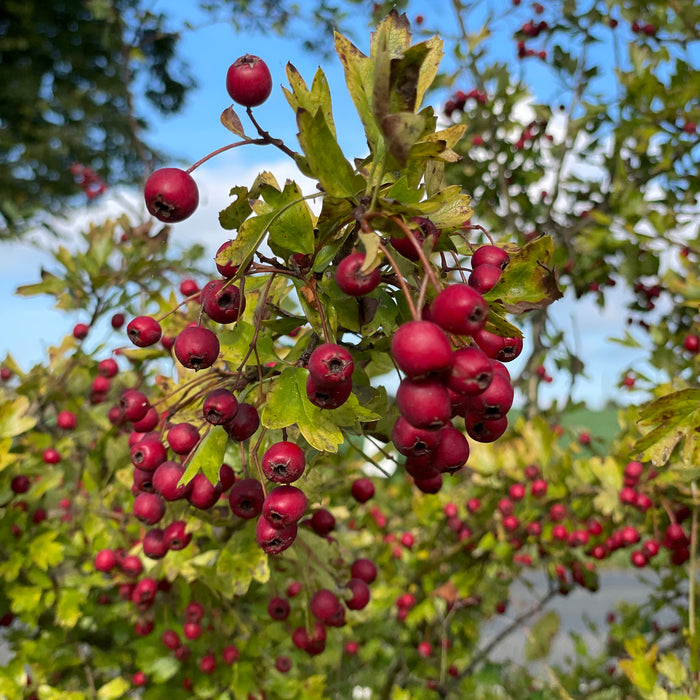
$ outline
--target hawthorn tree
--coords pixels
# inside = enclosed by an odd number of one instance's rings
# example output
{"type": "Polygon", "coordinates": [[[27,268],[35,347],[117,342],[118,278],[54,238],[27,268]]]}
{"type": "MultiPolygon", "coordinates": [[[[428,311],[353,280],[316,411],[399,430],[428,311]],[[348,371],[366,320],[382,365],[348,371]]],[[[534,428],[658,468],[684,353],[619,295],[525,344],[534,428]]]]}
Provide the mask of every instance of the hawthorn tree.
{"type": "MultiPolygon", "coordinates": [[[[561,282],[605,296],[584,283],[594,269],[621,270],[621,250],[645,273],[646,209],[636,218],[622,208],[640,188],[620,197],[608,238],[580,228],[598,215],[579,216],[568,198],[595,203],[600,189],[614,201],[620,187],[567,170],[577,126],[558,145],[543,123],[523,125],[514,108],[526,93],[510,88],[507,71],[485,65],[487,32],[457,37],[475,85],[454,96],[446,124],[425,101],[431,87],[449,81],[438,72],[444,44],[435,36],[413,44],[407,19],[393,12],[375,30],[367,56],[339,33],[334,42],[369,148],[350,162],[338,147],[328,85],[320,68],[309,85],[290,63],[285,92],[299,131],[299,151],[269,135],[253,111],[269,92],[265,65],[249,55],[231,65],[227,87],[237,105],[220,119],[239,138],[230,148],[260,143],[282,149],[318,187],[305,195],[294,181],[280,185],[271,172],[231,189],[232,202],[220,215],[223,241],[215,260],[193,274],[195,253],[174,260],[165,250],[170,224],[183,227],[197,204],[196,170],[158,169],[145,184],[146,206],[165,227],[119,220],[90,228],[80,257],[57,251],[57,270],[21,292],[51,294],[63,309],[91,308],[91,320],[51,351],[47,366],[26,371],[10,356],[3,365],[2,444],[2,619],[14,657],[0,673],[0,689],[8,698],[162,697],[164,688],[174,697],[351,697],[358,688],[370,688],[375,697],[621,697],[695,697],[698,689],[696,607],[698,401],[697,372],[697,242],[687,235],[674,263],[655,284],[675,303],[666,318],[646,317],[651,363],[669,370],[669,383],[650,388],[654,401],[620,411],[621,433],[612,443],[559,427],[562,416],[538,404],[539,368],[564,340],[548,326],[547,309],[561,294],[561,282]],[[544,571],[550,584],[539,602],[512,620],[510,631],[535,618],[527,658],[545,658],[559,625],[546,603],[576,587],[598,590],[598,567],[609,561],[662,572],[660,589],[645,606],[619,610],[600,656],[588,657],[584,648],[573,667],[550,669],[554,684],[517,665],[495,666],[479,636],[486,619],[509,614],[510,586],[534,569],[544,571]],[[559,156],[560,193],[548,204],[522,193],[559,156]],[[520,353],[523,326],[534,348],[521,379],[509,376],[508,363],[520,353]],[[528,410],[512,418],[512,381],[525,385],[528,410]],[[92,345],[100,317],[110,318],[119,338],[92,345]],[[672,609],[679,622],[670,629],[653,623],[658,609],[672,609]],[[570,252],[588,244],[597,254],[568,265],[570,252]],[[248,134],[236,112],[243,108],[255,135],[248,134]]],[[[533,39],[588,36],[599,18],[565,7],[548,25],[538,4],[512,14],[514,48],[526,60],[548,60],[527,52],[533,39]]],[[[471,26],[467,6],[455,2],[460,28],[471,26]]],[[[671,197],[668,206],[680,222],[683,205],[671,197]]],[[[573,357],[564,356],[560,367],[580,371],[573,357]]],[[[634,277],[646,298],[650,279],[634,277]]]]}

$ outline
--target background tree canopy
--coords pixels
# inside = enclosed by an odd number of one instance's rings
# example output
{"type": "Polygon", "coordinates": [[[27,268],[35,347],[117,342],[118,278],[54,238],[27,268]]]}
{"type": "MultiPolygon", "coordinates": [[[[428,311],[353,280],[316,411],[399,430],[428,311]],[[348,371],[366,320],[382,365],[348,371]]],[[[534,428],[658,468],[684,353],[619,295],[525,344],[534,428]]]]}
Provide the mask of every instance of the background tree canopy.
{"type": "MultiPolygon", "coordinates": [[[[0,9],[0,168],[0,239],[22,234],[28,226],[64,210],[66,203],[80,191],[70,167],[74,162],[93,169],[100,178],[111,183],[138,183],[163,156],[149,146],[143,109],[150,104],[163,113],[177,113],[195,82],[178,57],[178,42],[187,25],[175,27],[175,20],[159,12],[151,12],[140,0],[60,0],[51,3],[7,0],[0,9]],[[135,100],[136,88],[147,100],[135,100]]],[[[257,2],[233,0],[222,3],[192,3],[192,8],[200,7],[212,20],[229,22],[235,31],[250,30],[284,31],[293,21],[301,19],[301,9],[276,0],[257,2]]],[[[328,51],[330,28],[344,16],[340,8],[320,1],[300,23],[302,41],[308,50],[320,49],[323,40],[328,51]]]]}

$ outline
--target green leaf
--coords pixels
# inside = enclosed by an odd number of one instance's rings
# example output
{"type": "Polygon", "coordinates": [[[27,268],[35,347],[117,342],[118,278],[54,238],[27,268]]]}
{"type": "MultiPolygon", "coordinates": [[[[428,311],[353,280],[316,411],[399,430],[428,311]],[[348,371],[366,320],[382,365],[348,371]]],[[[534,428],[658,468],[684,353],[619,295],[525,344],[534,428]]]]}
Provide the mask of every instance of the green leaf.
{"type": "Polygon", "coordinates": [[[8,437],[0,440],[0,472],[13,463],[18,460],[18,455],[11,453],[10,451],[12,444],[12,438],[8,437]]]}
{"type": "Polygon", "coordinates": [[[267,555],[257,544],[256,540],[247,533],[240,533],[240,535],[231,537],[220,553],[216,566],[217,586],[223,595],[230,599],[233,595],[241,596],[246,594],[253,580],[264,583],[270,579],[270,572],[267,555]]]}
{"type": "Polygon", "coordinates": [[[130,684],[124,677],[117,677],[100,687],[97,691],[97,696],[99,700],[114,700],[115,698],[124,697],[130,689],[130,684]]]}
{"type": "Polygon", "coordinates": [[[11,601],[11,610],[16,614],[20,615],[25,612],[36,613],[41,599],[42,589],[34,586],[15,586],[9,589],[8,594],[11,601]]]}
{"type": "Polygon", "coordinates": [[[30,409],[30,402],[28,398],[24,396],[20,396],[15,401],[6,401],[0,405],[0,439],[7,438],[11,438],[21,434],[33,428],[36,424],[36,420],[33,416],[26,415],[30,409]]]}
{"type": "Polygon", "coordinates": [[[558,614],[554,611],[549,611],[541,616],[532,627],[527,638],[524,652],[526,661],[530,662],[547,657],[550,651],[552,643],[559,631],[560,625],[560,620],[558,614]]]}
{"type": "Polygon", "coordinates": [[[363,125],[369,146],[374,154],[377,150],[377,146],[382,137],[379,126],[372,108],[373,80],[374,67],[371,60],[342,35],[336,32],[334,36],[335,48],[344,70],[346,85],[363,125]]]}
{"type": "Polygon", "coordinates": [[[509,313],[522,313],[529,310],[542,309],[563,296],[558,286],[557,274],[550,266],[553,253],[552,237],[544,236],[526,243],[518,252],[512,254],[509,262],[496,286],[484,296],[488,300],[499,300],[509,313]]]}
{"type": "Polygon", "coordinates": [[[640,412],[638,425],[654,427],[636,442],[633,448],[643,461],[650,461],[656,466],[661,466],[668,461],[675,447],[681,440],[685,439],[685,444],[680,457],[685,467],[690,468],[697,465],[700,457],[700,434],[697,429],[700,424],[700,389],[689,389],[681,390],[659,398],[646,405],[640,412]]]}
{"type": "Polygon", "coordinates": [[[314,114],[320,108],[328,127],[333,136],[336,137],[336,131],[333,119],[330,89],[324,73],[319,67],[314,77],[310,91],[297,69],[289,62],[286,67],[286,72],[292,91],[283,88],[284,95],[295,113],[300,107],[314,114]]]}
{"type": "Polygon", "coordinates": [[[60,626],[70,628],[74,627],[80,619],[82,615],[82,609],[85,603],[85,596],[80,591],[70,588],[64,588],[59,591],[56,612],[56,621],[60,626]]]}
{"type": "Polygon", "coordinates": [[[439,229],[455,229],[460,227],[471,218],[473,211],[470,205],[471,199],[469,195],[465,194],[460,186],[455,185],[444,188],[428,200],[421,203],[421,209],[439,229]]]}
{"type": "Polygon", "coordinates": [[[226,432],[222,426],[214,426],[201,441],[190,461],[185,472],[179,481],[179,485],[188,483],[200,470],[215,486],[219,480],[219,471],[224,458],[228,436],[226,432]]]}
{"type": "Polygon", "coordinates": [[[222,264],[241,265],[253,255],[260,245],[268,232],[268,228],[276,213],[268,213],[250,217],[240,224],[238,234],[227,248],[217,255],[216,262],[222,264]]]}
{"type": "Polygon", "coordinates": [[[665,675],[671,682],[674,686],[678,687],[685,683],[687,678],[687,671],[682,661],[673,653],[669,652],[661,655],[657,664],[657,671],[665,675]]]}
{"type": "MultiPolygon", "coordinates": [[[[255,330],[254,326],[244,321],[238,321],[232,330],[221,330],[217,332],[220,342],[220,350],[222,359],[234,367],[238,367],[248,353],[255,336],[255,330]]],[[[261,363],[274,362],[279,360],[274,351],[274,345],[272,339],[267,335],[259,334],[257,340],[257,358],[254,352],[250,353],[247,363],[256,364],[259,358],[261,363]]]]}
{"type": "Polygon", "coordinates": [[[297,112],[297,122],[299,130],[298,139],[305,154],[310,171],[319,182],[324,192],[333,197],[354,197],[357,192],[362,190],[364,181],[360,177],[356,178],[351,165],[345,158],[333,134],[326,123],[323,113],[320,109],[313,113],[301,108],[297,112]]]}
{"type": "MultiPolygon", "coordinates": [[[[219,222],[223,229],[230,230],[238,229],[242,222],[248,218],[252,212],[252,208],[249,200],[250,194],[247,188],[240,186],[231,189],[230,195],[236,195],[236,200],[219,213],[219,222]]],[[[218,260],[216,262],[225,263],[225,260],[218,260]]]]}
{"type": "Polygon", "coordinates": [[[29,555],[32,561],[41,569],[45,571],[61,562],[63,555],[63,545],[55,540],[59,533],[55,531],[49,531],[42,533],[33,539],[29,546],[29,555]]]}
{"type": "Polygon", "coordinates": [[[400,112],[386,115],[381,120],[381,126],[389,151],[396,160],[400,167],[405,167],[407,163],[413,147],[422,137],[426,128],[425,118],[421,115],[410,112],[400,112]]]}
{"type": "Polygon", "coordinates": [[[298,185],[293,182],[288,182],[282,192],[270,186],[261,186],[261,194],[265,202],[269,205],[269,209],[264,213],[273,213],[277,215],[269,224],[269,243],[273,251],[285,259],[291,254],[296,253],[308,254],[314,252],[314,223],[310,208],[306,202],[298,185]]]}
{"type": "Polygon", "coordinates": [[[351,394],[346,403],[336,409],[326,410],[318,408],[309,401],[306,392],[307,369],[292,367],[284,370],[270,392],[261,417],[262,424],[269,429],[280,429],[296,424],[309,445],[320,451],[337,452],[338,446],[344,442],[344,438],[341,427],[349,427],[359,421],[364,422],[378,420],[381,416],[360,405],[355,395],[351,394]]]}
{"type": "Polygon", "coordinates": [[[155,684],[164,683],[177,674],[180,668],[180,664],[176,659],[171,656],[157,656],[151,659],[145,657],[140,663],[140,668],[147,676],[150,682],[155,684]]]}
{"type": "Polygon", "coordinates": [[[63,279],[42,269],[41,273],[42,281],[34,284],[20,286],[16,289],[16,293],[22,296],[31,296],[41,294],[46,294],[54,296],[58,296],[65,292],[68,287],[67,282],[63,279]]]}

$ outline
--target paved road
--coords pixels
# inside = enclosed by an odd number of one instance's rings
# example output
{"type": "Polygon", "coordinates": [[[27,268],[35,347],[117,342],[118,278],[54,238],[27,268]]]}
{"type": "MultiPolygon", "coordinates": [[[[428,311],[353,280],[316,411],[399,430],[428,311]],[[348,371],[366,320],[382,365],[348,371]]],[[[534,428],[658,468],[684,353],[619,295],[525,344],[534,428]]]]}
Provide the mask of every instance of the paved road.
{"type": "MultiPolygon", "coordinates": [[[[648,597],[649,588],[639,582],[639,573],[623,571],[603,571],[600,575],[600,591],[593,593],[576,586],[568,596],[558,596],[549,603],[546,610],[556,610],[560,619],[560,630],[552,645],[552,649],[547,661],[551,663],[561,663],[574,654],[574,645],[568,634],[572,631],[578,633],[585,641],[592,655],[602,648],[608,625],[605,620],[607,613],[614,610],[617,602],[641,603],[648,597]],[[584,622],[586,617],[598,626],[598,635],[593,634],[584,622]]],[[[509,625],[512,619],[532,607],[535,600],[532,593],[521,583],[512,587],[510,604],[505,615],[492,619],[483,631],[482,648],[496,635],[509,625]]],[[[509,636],[494,649],[490,656],[493,661],[511,661],[524,662],[524,651],[527,635],[523,629],[509,636]]],[[[535,585],[535,594],[543,595],[546,591],[545,576],[533,574],[527,579],[535,585]]],[[[662,625],[670,625],[677,620],[667,611],[659,613],[657,622],[662,625]]],[[[644,577],[650,580],[656,578],[652,572],[645,572],[644,577]]],[[[538,619],[536,615],[525,623],[531,625],[538,619]]]]}

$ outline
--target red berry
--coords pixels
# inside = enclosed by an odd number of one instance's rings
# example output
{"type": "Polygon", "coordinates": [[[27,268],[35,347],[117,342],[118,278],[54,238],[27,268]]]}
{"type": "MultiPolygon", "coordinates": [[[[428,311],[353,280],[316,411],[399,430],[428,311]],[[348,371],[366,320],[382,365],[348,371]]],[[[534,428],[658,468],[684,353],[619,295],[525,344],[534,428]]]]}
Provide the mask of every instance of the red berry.
{"type": "Polygon", "coordinates": [[[208,510],[216,504],[221,494],[221,488],[218,484],[214,486],[204,474],[198,473],[193,478],[191,482],[191,489],[186,498],[191,505],[201,510],[208,510]]]}
{"type": "Polygon", "coordinates": [[[337,408],[346,402],[352,392],[353,385],[351,379],[336,384],[323,387],[317,386],[313,375],[309,374],[307,378],[306,387],[307,397],[311,403],[320,408],[329,410],[337,408]]]}
{"type": "Polygon", "coordinates": [[[275,668],[282,673],[287,673],[291,669],[292,665],[291,659],[287,656],[281,655],[276,658],[275,664],[275,668]]]}
{"type": "Polygon", "coordinates": [[[394,334],[391,343],[391,354],[398,366],[408,377],[415,378],[434,373],[443,373],[450,369],[453,358],[451,345],[449,339],[438,325],[430,321],[411,321],[401,325],[394,334]]]}
{"type": "Polygon", "coordinates": [[[459,335],[472,335],[483,328],[489,312],[488,306],[482,296],[475,290],[464,284],[453,284],[442,290],[431,303],[431,316],[434,322],[438,324],[445,331],[459,335]]]}
{"type": "Polygon", "coordinates": [[[251,478],[247,478],[236,482],[231,488],[229,495],[229,504],[232,511],[236,516],[245,519],[251,519],[259,515],[262,511],[263,503],[265,499],[262,486],[258,480],[251,478]]]}
{"type": "Polygon", "coordinates": [[[95,557],[95,569],[104,572],[110,572],[117,564],[117,555],[112,549],[102,549],[95,557]]]}
{"type": "Polygon", "coordinates": [[[221,425],[227,423],[233,419],[238,409],[238,401],[230,390],[223,388],[212,390],[206,397],[203,404],[203,415],[206,421],[214,425],[221,425]]]}
{"type": "Polygon", "coordinates": [[[200,292],[199,286],[195,280],[187,278],[181,281],[179,288],[181,294],[185,297],[190,297],[200,292]]]}
{"type": "Polygon", "coordinates": [[[501,269],[495,265],[483,264],[474,268],[470,274],[468,280],[468,285],[481,294],[484,294],[494,288],[499,281],[502,275],[501,269]]]}
{"type": "Polygon", "coordinates": [[[510,260],[508,253],[502,249],[492,245],[483,245],[476,250],[472,256],[471,261],[472,269],[485,264],[496,266],[502,270],[505,268],[510,260]]]}
{"type": "Polygon", "coordinates": [[[419,428],[432,429],[438,428],[450,421],[451,413],[451,405],[449,396],[443,383],[435,380],[413,380],[409,378],[404,378],[399,385],[396,395],[396,404],[401,415],[412,425],[419,428]]]}
{"type": "Polygon", "coordinates": [[[165,513],[165,503],[160,495],[153,493],[139,493],[134,501],[133,512],[136,518],[141,522],[147,525],[152,525],[160,521],[165,513]]]}
{"type": "Polygon", "coordinates": [[[366,477],[355,479],[351,487],[351,495],[358,503],[365,503],[374,495],[375,491],[374,485],[370,479],[366,477]]]}
{"type": "Polygon", "coordinates": [[[71,430],[75,428],[77,424],[77,418],[75,414],[71,411],[67,410],[60,411],[57,416],[57,426],[64,430],[71,430]]]}
{"type": "Polygon", "coordinates": [[[314,512],[311,518],[310,524],[315,533],[321,536],[325,536],[335,529],[336,523],[334,516],[327,509],[321,508],[314,512]]]}
{"type": "Polygon", "coordinates": [[[191,540],[192,534],[186,532],[186,521],[178,520],[169,524],[164,531],[164,542],[169,550],[178,551],[183,549],[188,545],[191,540]]]}
{"type": "Polygon", "coordinates": [[[279,597],[273,597],[268,604],[268,613],[272,619],[280,621],[286,620],[289,616],[290,612],[290,607],[289,603],[286,599],[279,597]]]}
{"type": "Polygon", "coordinates": [[[519,356],[522,351],[523,345],[522,338],[510,338],[502,337],[487,331],[482,328],[474,333],[473,336],[477,344],[486,354],[490,358],[498,360],[501,362],[507,362],[512,360],[519,356]]]}
{"type": "Polygon", "coordinates": [[[162,337],[162,329],[159,323],[153,318],[149,316],[139,316],[131,320],[127,326],[127,334],[132,343],[139,347],[145,347],[153,345],[162,337]]]}
{"type": "Polygon", "coordinates": [[[176,223],[188,218],[197,208],[199,201],[199,195],[196,183],[190,174],[178,168],[162,168],[151,174],[145,184],[144,191],[144,196],[148,212],[164,223],[176,223]]]}
{"type": "Polygon", "coordinates": [[[362,266],[365,260],[365,254],[361,252],[355,252],[345,257],[339,264],[337,268],[335,277],[339,288],[346,294],[353,296],[362,296],[369,293],[379,285],[380,281],[380,273],[379,268],[375,268],[371,271],[367,273],[360,272],[362,266]]]}
{"type": "Polygon", "coordinates": [[[287,441],[281,441],[270,446],[263,456],[261,463],[261,467],[265,475],[270,481],[287,484],[297,480],[302,474],[306,465],[304,452],[297,444],[287,441]]]}
{"type": "Polygon", "coordinates": [[[257,430],[260,424],[260,420],[258,412],[256,408],[250,404],[246,403],[239,403],[237,412],[232,419],[223,426],[230,438],[235,441],[241,442],[251,437],[257,430]]]}
{"type": "MultiPolygon", "coordinates": [[[[412,228],[413,237],[418,244],[418,246],[422,248],[425,241],[432,237],[434,246],[437,241],[441,232],[430,220],[423,217],[413,217],[412,222],[418,224],[418,228],[412,228]]],[[[391,237],[390,241],[393,247],[402,255],[408,259],[414,261],[418,261],[420,257],[415,246],[407,235],[401,235],[403,236],[391,237]]]]}
{"type": "Polygon", "coordinates": [[[268,67],[264,61],[256,56],[248,54],[238,58],[228,69],[226,79],[226,88],[233,101],[245,107],[255,107],[265,102],[271,93],[272,89],[272,77],[268,67]]]}
{"type": "Polygon", "coordinates": [[[315,387],[321,389],[330,388],[350,380],[354,369],[353,358],[347,349],[339,345],[331,343],[325,343],[315,348],[309,358],[307,367],[315,387]]]}
{"type": "Polygon", "coordinates": [[[298,522],[306,511],[307,501],[305,494],[299,489],[288,484],[283,484],[272,489],[263,503],[262,514],[275,529],[281,529],[298,522]]]}
{"type": "Polygon", "coordinates": [[[351,610],[359,610],[364,609],[369,602],[370,598],[370,590],[366,581],[360,578],[352,578],[347,585],[347,589],[351,592],[351,597],[345,601],[347,607],[351,610]]]}
{"type": "Polygon", "coordinates": [[[167,435],[167,441],[170,448],[178,455],[187,455],[198,444],[200,437],[199,432],[195,426],[190,423],[183,422],[176,424],[169,429],[167,435]]]}
{"type": "Polygon", "coordinates": [[[210,318],[218,323],[225,324],[236,322],[246,305],[245,297],[241,296],[239,287],[225,280],[214,280],[207,283],[202,291],[201,297],[203,310],[210,318]]]}
{"type": "Polygon", "coordinates": [[[79,323],[74,326],[73,335],[76,339],[80,340],[84,339],[87,335],[89,331],[90,327],[86,324],[82,323],[79,323]]]}
{"type": "Polygon", "coordinates": [[[256,527],[256,540],[259,546],[268,554],[278,554],[285,550],[292,545],[297,535],[297,523],[293,522],[285,527],[278,529],[273,526],[265,517],[260,517],[257,522],[256,527]]]}
{"type": "Polygon", "coordinates": [[[98,363],[97,370],[99,376],[107,378],[112,378],[118,374],[119,368],[117,362],[112,358],[107,358],[102,360],[98,363]]]}
{"type": "Polygon", "coordinates": [[[185,367],[190,369],[199,370],[207,368],[214,364],[219,355],[220,345],[216,334],[205,328],[197,326],[188,326],[177,335],[173,348],[178,361],[185,367]]]}
{"type": "Polygon", "coordinates": [[[43,461],[47,464],[58,464],[61,460],[61,455],[55,448],[49,448],[44,451],[43,456],[43,461]]]}

